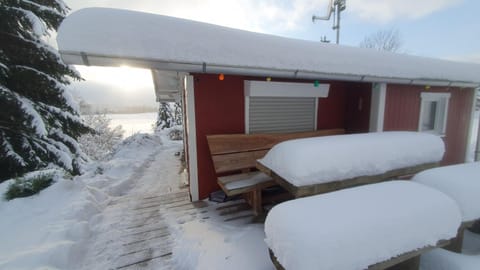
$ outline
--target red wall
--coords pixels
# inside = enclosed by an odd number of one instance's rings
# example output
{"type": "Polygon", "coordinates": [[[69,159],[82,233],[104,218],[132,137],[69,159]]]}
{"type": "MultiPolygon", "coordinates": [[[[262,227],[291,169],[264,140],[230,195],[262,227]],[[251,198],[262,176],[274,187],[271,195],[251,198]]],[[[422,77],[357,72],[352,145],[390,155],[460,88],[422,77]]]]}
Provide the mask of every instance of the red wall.
{"type": "MultiPolygon", "coordinates": [[[[265,80],[261,78],[226,75],[223,81],[218,80],[218,75],[200,74],[194,74],[195,110],[196,124],[199,195],[200,199],[206,198],[210,193],[219,189],[216,183],[216,177],[206,139],[206,135],[215,134],[224,134],[245,133],[244,127],[245,123],[244,116],[244,80],[265,80]]],[[[364,84],[341,82],[321,82],[330,84],[330,90],[328,98],[319,98],[317,129],[344,128],[349,132],[368,131],[368,123],[370,107],[370,84],[364,84]],[[358,98],[363,98],[362,110],[347,110],[349,104],[358,104],[358,98]],[[357,93],[349,93],[354,91],[357,93]]],[[[306,82],[298,80],[280,80],[285,81],[306,82]]]]}
{"type": "Polygon", "coordinates": [[[330,84],[330,89],[328,98],[319,98],[318,111],[317,128],[320,129],[345,128],[347,133],[353,133],[368,132],[369,130],[370,107],[371,101],[371,84],[367,83],[337,82],[324,82],[330,84]]]}
{"type": "MultiPolygon", "coordinates": [[[[446,136],[444,138],[446,147],[446,151],[442,164],[454,164],[464,162],[467,144],[469,121],[470,121],[472,90],[456,88],[438,87],[431,87],[428,92],[447,92],[451,93],[448,111],[446,136]]],[[[385,131],[403,130],[416,131],[418,130],[420,107],[421,97],[420,99],[421,92],[427,92],[422,86],[396,85],[388,85],[387,88],[385,109],[384,128],[385,131]]]]}
{"type": "Polygon", "coordinates": [[[200,199],[206,198],[212,192],[218,189],[213,164],[208,147],[206,135],[215,134],[225,134],[244,133],[244,94],[243,77],[225,76],[224,81],[219,81],[217,75],[194,75],[195,109],[197,144],[197,156],[199,187],[199,195],[200,199]]]}

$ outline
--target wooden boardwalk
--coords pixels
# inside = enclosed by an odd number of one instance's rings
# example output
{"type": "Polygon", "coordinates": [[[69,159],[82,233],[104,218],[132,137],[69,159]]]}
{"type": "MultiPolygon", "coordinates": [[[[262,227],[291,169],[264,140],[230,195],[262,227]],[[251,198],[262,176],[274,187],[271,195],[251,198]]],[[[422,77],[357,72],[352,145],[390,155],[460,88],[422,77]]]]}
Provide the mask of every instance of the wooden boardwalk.
{"type": "Polygon", "coordinates": [[[112,239],[110,243],[105,243],[105,249],[111,250],[105,254],[118,254],[113,258],[109,258],[111,269],[174,269],[172,257],[175,241],[173,234],[184,223],[197,219],[206,221],[212,219],[223,221],[245,220],[248,224],[254,219],[253,210],[242,200],[219,204],[202,201],[191,203],[187,190],[174,193],[159,195],[145,195],[140,198],[136,196],[131,198],[124,196],[120,200],[111,202],[110,206],[119,209],[116,221],[117,239],[112,239]],[[128,204],[129,208],[125,208],[124,204],[128,204]],[[133,204],[129,199],[136,200],[133,204]],[[115,249],[113,253],[111,249],[115,249]]]}

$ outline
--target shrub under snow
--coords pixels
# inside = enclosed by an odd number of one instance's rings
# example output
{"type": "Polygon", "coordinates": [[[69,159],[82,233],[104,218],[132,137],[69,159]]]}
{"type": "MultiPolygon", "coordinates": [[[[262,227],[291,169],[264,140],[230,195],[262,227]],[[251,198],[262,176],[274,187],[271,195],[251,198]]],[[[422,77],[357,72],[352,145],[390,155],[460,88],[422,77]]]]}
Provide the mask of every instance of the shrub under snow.
{"type": "Polygon", "coordinates": [[[95,114],[91,115],[87,115],[85,118],[85,123],[92,128],[95,132],[83,135],[79,138],[79,142],[83,151],[93,160],[102,160],[106,158],[115,148],[122,140],[122,138],[124,131],[121,126],[117,126],[113,129],[109,127],[110,122],[111,120],[104,114],[95,114]]]}

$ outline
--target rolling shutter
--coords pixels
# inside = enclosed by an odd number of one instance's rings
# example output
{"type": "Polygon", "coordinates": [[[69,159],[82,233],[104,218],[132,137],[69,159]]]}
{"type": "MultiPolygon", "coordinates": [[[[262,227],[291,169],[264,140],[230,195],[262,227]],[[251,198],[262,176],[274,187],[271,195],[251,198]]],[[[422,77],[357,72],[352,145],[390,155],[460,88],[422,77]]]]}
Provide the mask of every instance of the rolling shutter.
{"type": "Polygon", "coordinates": [[[249,98],[249,133],[283,133],[294,132],[311,131],[315,130],[316,98],[306,97],[252,97],[249,98]]]}

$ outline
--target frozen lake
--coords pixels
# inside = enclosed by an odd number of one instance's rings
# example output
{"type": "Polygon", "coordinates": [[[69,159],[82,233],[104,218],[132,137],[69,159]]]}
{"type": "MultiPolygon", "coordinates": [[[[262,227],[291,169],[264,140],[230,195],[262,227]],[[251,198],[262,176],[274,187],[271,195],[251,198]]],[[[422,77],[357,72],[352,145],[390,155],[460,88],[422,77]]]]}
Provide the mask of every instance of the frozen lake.
{"type": "Polygon", "coordinates": [[[110,125],[112,128],[121,125],[123,130],[125,131],[124,138],[128,137],[136,133],[153,133],[153,127],[156,121],[157,115],[156,111],[151,113],[126,114],[107,114],[107,118],[111,119],[110,125]]]}

